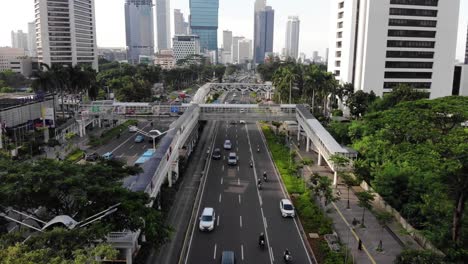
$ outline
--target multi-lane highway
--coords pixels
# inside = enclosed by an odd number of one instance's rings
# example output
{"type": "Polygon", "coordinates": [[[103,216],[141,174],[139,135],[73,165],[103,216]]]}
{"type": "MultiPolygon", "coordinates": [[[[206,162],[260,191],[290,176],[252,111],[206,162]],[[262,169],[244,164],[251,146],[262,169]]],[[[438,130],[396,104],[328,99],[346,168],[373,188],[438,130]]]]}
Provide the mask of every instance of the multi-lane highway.
{"type": "Polygon", "coordinates": [[[209,160],[209,168],[202,184],[202,197],[197,207],[197,216],[199,216],[204,207],[214,207],[216,214],[215,229],[211,232],[202,232],[198,230],[198,220],[194,225],[189,238],[189,249],[184,263],[219,263],[222,251],[234,251],[238,263],[283,263],[283,252],[287,248],[291,251],[295,263],[312,263],[311,259],[300,234],[296,219],[282,218],[279,207],[279,201],[287,196],[274,169],[272,162],[266,150],[266,146],[256,123],[241,124],[237,123],[217,122],[210,149],[218,148],[222,149],[222,158],[218,160],[209,160]],[[235,151],[239,157],[239,162],[237,166],[227,166],[227,156],[230,151],[223,149],[223,144],[226,139],[232,140],[233,146],[231,151],[235,151]],[[262,190],[258,190],[256,183],[258,178],[262,176],[265,170],[268,176],[268,182],[264,183],[262,190]],[[267,245],[264,250],[258,246],[258,237],[261,232],[266,233],[267,245]],[[254,168],[250,168],[249,163],[250,158],[254,161],[254,168]],[[257,145],[261,147],[257,153],[257,145]]]}

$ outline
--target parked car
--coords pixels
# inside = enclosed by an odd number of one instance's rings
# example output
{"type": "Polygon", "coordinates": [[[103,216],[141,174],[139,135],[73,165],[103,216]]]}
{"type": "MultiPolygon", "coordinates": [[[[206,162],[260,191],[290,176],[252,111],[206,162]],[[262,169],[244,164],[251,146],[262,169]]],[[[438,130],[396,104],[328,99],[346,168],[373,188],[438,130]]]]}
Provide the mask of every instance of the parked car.
{"type": "Polygon", "coordinates": [[[138,132],[138,127],[136,126],[129,126],[129,132],[133,132],[131,133],[135,132],[138,132]]]}
{"type": "Polygon", "coordinates": [[[108,152],[104,154],[103,153],[102,158],[105,160],[111,160],[115,157],[114,156],[112,152],[108,152]]]}
{"type": "Polygon", "coordinates": [[[221,260],[221,264],[234,264],[235,262],[235,255],[233,251],[223,251],[222,253],[221,260]]]}
{"type": "Polygon", "coordinates": [[[199,229],[202,231],[211,231],[213,230],[215,226],[215,222],[216,216],[213,208],[207,207],[205,208],[204,208],[200,217],[199,229]]]}
{"type": "Polygon", "coordinates": [[[99,156],[97,153],[93,152],[94,153],[85,154],[85,160],[88,161],[94,161],[98,160],[99,156]]]}
{"type": "Polygon", "coordinates": [[[290,200],[288,199],[282,199],[280,202],[280,210],[283,217],[295,217],[295,212],[294,207],[290,200]]]}
{"type": "Polygon", "coordinates": [[[224,149],[229,150],[231,150],[232,146],[232,144],[230,140],[225,140],[224,145],[224,149]]]}
{"type": "Polygon", "coordinates": [[[212,154],[212,158],[215,160],[221,159],[221,150],[219,148],[215,148],[212,154]]]}
{"type": "Polygon", "coordinates": [[[230,154],[229,152],[228,161],[228,165],[237,165],[238,159],[238,158],[235,152],[231,152],[230,154]]]}
{"type": "Polygon", "coordinates": [[[142,135],[137,135],[134,140],[135,143],[140,143],[144,141],[144,136],[142,135]]]}

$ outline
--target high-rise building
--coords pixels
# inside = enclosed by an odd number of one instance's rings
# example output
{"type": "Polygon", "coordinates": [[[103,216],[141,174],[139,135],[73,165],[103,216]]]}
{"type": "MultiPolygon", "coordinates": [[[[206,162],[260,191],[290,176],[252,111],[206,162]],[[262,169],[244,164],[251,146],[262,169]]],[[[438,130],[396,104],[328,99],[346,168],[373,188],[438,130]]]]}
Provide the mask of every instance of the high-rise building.
{"type": "Polygon", "coordinates": [[[170,70],[170,69],[174,68],[175,64],[174,54],[172,49],[167,49],[169,50],[161,50],[156,54],[155,59],[155,65],[159,65],[162,69],[170,70]]]}
{"type": "Polygon", "coordinates": [[[265,6],[265,0],[257,0],[255,4],[254,27],[254,63],[263,63],[265,58],[265,54],[273,51],[274,24],[274,11],[271,6],[265,6]]]}
{"type": "Polygon", "coordinates": [[[238,62],[241,63],[247,63],[252,60],[252,40],[247,39],[243,39],[238,41],[238,62]]]}
{"type": "Polygon", "coordinates": [[[467,29],[467,38],[466,42],[465,57],[465,64],[468,64],[468,26],[467,29]]]}
{"type": "Polygon", "coordinates": [[[29,22],[28,25],[28,50],[29,54],[27,54],[31,57],[37,57],[37,50],[36,39],[36,29],[35,22],[29,22]]]}
{"type": "Polygon", "coordinates": [[[217,35],[218,33],[218,18],[219,0],[190,0],[190,23],[191,33],[199,36],[200,40],[200,46],[202,51],[207,50],[212,50],[217,51],[218,47],[217,35]]]}
{"type": "Polygon", "coordinates": [[[174,34],[177,35],[182,35],[189,34],[188,29],[188,24],[185,19],[183,14],[180,9],[174,9],[174,34]]]}
{"type": "Polygon", "coordinates": [[[232,48],[232,44],[233,36],[232,31],[226,30],[224,30],[223,33],[223,47],[224,51],[226,51],[230,52],[232,48]]]}
{"type": "Polygon", "coordinates": [[[94,69],[98,69],[98,53],[96,41],[95,11],[94,6],[94,0],[35,0],[35,5],[37,52],[39,62],[50,65],[54,64],[65,65],[90,64],[94,69]]]}
{"type": "Polygon", "coordinates": [[[337,79],[343,82],[353,83],[355,90],[367,92],[373,91],[376,95],[381,96],[401,84],[410,86],[430,93],[431,99],[450,95],[453,78],[453,65],[455,57],[460,0],[443,1],[435,0],[392,0],[386,1],[364,0],[332,0],[331,9],[333,19],[328,66],[328,70],[334,73],[337,79]]]}
{"type": "Polygon", "coordinates": [[[198,35],[176,35],[173,39],[173,55],[176,62],[176,63],[181,60],[186,58],[191,55],[196,55],[200,54],[200,39],[198,35]]]}
{"type": "Polygon", "coordinates": [[[156,18],[157,28],[156,26],[157,32],[157,46],[158,50],[167,49],[171,47],[170,40],[171,36],[170,23],[170,0],[156,0],[156,18]]]}
{"type": "Polygon", "coordinates": [[[286,31],[286,41],[285,45],[286,53],[285,55],[290,58],[297,59],[299,54],[299,41],[300,25],[300,21],[298,17],[296,16],[290,16],[288,19],[286,31]]]}
{"type": "Polygon", "coordinates": [[[28,34],[23,32],[22,30],[18,30],[17,32],[13,31],[11,31],[11,38],[12,48],[16,48],[23,49],[26,51],[28,51],[28,34]]]}
{"type": "Polygon", "coordinates": [[[232,46],[232,63],[236,64],[239,63],[238,58],[238,47],[239,41],[245,39],[243,36],[235,36],[233,37],[232,46]]]}
{"type": "Polygon", "coordinates": [[[125,5],[126,42],[128,53],[127,60],[132,64],[137,64],[140,62],[140,58],[150,57],[154,56],[154,30],[153,7],[152,0],[126,0],[125,5]]]}

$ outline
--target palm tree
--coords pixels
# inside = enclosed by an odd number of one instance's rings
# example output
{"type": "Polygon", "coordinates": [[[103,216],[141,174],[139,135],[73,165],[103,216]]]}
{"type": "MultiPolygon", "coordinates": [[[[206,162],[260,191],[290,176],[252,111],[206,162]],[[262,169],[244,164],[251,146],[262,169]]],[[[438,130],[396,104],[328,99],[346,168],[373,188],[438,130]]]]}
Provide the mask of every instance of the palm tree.
{"type": "Polygon", "coordinates": [[[289,88],[289,103],[292,103],[292,87],[293,85],[299,77],[293,70],[290,66],[283,66],[278,69],[275,73],[273,77],[273,83],[276,88],[275,98],[279,100],[277,101],[283,101],[284,98],[288,96],[287,94],[286,96],[287,90],[285,89],[289,88]]]}

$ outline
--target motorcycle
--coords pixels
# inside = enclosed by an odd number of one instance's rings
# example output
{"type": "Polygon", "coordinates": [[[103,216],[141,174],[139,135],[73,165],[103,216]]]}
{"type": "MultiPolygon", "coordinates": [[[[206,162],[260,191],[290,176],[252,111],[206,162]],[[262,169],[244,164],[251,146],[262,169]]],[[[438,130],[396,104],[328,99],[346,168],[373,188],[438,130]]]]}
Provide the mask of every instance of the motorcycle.
{"type": "Polygon", "coordinates": [[[252,169],[253,167],[253,162],[251,160],[249,164],[252,169]]]}
{"type": "Polygon", "coordinates": [[[265,246],[265,240],[263,239],[262,238],[259,242],[259,246],[263,249],[265,246]]]}
{"type": "Polygon", "coordinates": [[[260,181],[257,185],[259,190],[263,189],[262,188],[262,184],[260,181]]]}
{"type": "Polygon", "coordinates": [[[267,182],[267,177],[266,172],[264,172],[263,177],[264,181],[267,182]]]}
{"type": "Polygon", "coordinates": [[[289,254],[285,254],[284,257],[284,261],[287,263],[292,262],[292,256],[289,254]]]}

